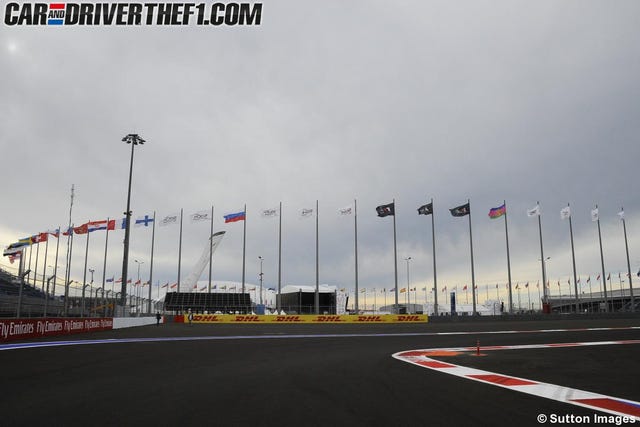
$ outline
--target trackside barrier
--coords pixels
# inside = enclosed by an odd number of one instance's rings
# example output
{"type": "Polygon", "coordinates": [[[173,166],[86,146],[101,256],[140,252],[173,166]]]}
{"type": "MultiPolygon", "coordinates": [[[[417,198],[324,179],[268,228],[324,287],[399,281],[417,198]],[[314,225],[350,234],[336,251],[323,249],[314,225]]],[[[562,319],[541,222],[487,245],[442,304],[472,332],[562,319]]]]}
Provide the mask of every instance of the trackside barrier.
{"type": "MultiPolygon", "coordinates": [[[[207,323],[267,323],[271,324],[276,323],[290,323],[325,324],[330,323],[334,324],[341,323],[365,323],[369,324],[374,323],[424,323],[428,322],[428,315],[317,315],[244,315],[222,314],[193,314],[193,318],[192,323],[202,324],[207,323]]],[[[176,315],[174,321],[178,323],[183,323],[188,322],[185,315],[176,315]]]]}
{"type": "MultiPolygon", "coordinates": [[[[153,317],[139,317],[117,318],[113,318],[113,329],[118,329],[132,327],[149,325],[156,324],[156,320],[155,316],[153,317]]],[[[161,321],[161,323],[164,323],[164,317],[161,321]]]]}
{"type": "Polygon", "coordinates": [[[39,318],[37,319],[6,319],[0,320],[0,342],[4,342],[16,340],[56,336],[107,330],[112,330],[114,322],[112,318],[39,318]]]}

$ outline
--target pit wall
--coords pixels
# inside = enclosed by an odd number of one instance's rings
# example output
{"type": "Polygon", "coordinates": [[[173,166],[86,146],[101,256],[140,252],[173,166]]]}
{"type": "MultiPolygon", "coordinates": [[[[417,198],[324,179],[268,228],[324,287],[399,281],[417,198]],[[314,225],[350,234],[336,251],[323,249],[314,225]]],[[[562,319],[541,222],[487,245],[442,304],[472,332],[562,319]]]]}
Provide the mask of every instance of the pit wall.
{"type": "MultiPolygon", "coordinates": [[[[192,323],[196,324],[215,323],[267,323],[271,324],[276,323],[319,323],[321,324],[334,323],[424,323],[428,322],[428,315],[321,315],[245,315],[223,314],[193,314],[192,323]]],[[[176,315],[173,320],[178,323],[188,323],[187,315],[176,315]]]]}

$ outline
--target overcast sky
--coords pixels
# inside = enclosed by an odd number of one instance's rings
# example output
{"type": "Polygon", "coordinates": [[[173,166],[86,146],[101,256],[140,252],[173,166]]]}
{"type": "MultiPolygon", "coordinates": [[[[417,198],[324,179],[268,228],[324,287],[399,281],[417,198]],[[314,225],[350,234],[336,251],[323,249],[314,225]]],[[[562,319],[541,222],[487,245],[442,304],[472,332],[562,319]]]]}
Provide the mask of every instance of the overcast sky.
{"type": "MultiPolygon", "coordinates": [[[[468,220],[451,216],[448,209],[471,200],[476,285],[507,282],[504,220],[489,220],[488,210],[507,201],[513,281],[536,283],[541,277],[537,219],[525,215],[540,200],[545,255],[552,284],[572,275],[568,222],[560,219],[560,209],[571,203],[578,273],[583,281],[601,271],[597,229],[589,211],[599,205],[606,272],[627,272],[623,232],[617,213],[625,206],[632,272],[640,268],[640,203],[637,186],[640,151],[640,3],[636,1],[321,1],[265,0],[261,26],[229,27],[0,27],[0,138],[3,174],[0,243],[3,247],[23,237],[68,223],[70,185],[76,184],[73,223],[121,217],[125,207],[130,150],[121,140],[127,133],[139,133],[148,143],[136,149],[132,193],[132,215],[163,215],[184,209],[185,215],[215,206],[215,229],[228,231],[214,258],[214,280],[241,281],[243,222],[224,224],[221,216],[247,208],[246,281],[256,284],[262,255],[266,286],[276,286],[278,220],[261,218],[260,211],[283,203],[282,284],[315,285],[315,219],[300,219],[300,209],[319,207],[320,282],[347,288],[354,286],[354,219],[337,213],[357,199],[360,288],[392,288],[394,283],[392,218],[377,218],[375,206],[396,201],[399,285],[406,284],[406,258],[410,256],[410,286],[430,286],[433,280],[430,217],[418,216],[416,208],[434,198],[438,286],[471,284],[468,220]]],[[[156,228],[154,284],[177,281],[178,227],[156,228]]],[[[193,224],[184,218],[182,277],[187,276],[206,244],[209,224],[193,224]]],[[[129,272],[137,276],[135,259],[143,261],[142,280],[148,276],[151,229],[134,228],[132,234],[129,272]]],[[[108,277],[121,275],[123,230],[110,233],[108,277]]],[[[104,233],[91,233],[89,264],[101,281],[104,233]]],[[[71,275],[82,281],[85,236],[77,236],[71,275]]]]}

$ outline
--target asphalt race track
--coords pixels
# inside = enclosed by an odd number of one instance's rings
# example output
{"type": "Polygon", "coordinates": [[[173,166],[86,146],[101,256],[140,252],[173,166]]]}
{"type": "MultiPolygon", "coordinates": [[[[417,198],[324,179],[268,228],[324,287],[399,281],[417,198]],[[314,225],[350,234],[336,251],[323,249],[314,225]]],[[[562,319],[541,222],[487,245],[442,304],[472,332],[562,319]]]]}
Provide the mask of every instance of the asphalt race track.
{"type": "MultiPolygon", "coordinates": [[[[172,323],[46,340],[60,342],[95,340],[100,342],[83,345],[65,345],[12,349],[0,345],[1,386],[0,425],[5,426],[320,426],[490,426],[495,425],[538,426],[538,415],[564,417],[565,422],[604,413],[453,376],[393,359],[392,354],[417,349],[475,346],[479,339],[482,346],[640,340],[640,319],[579,320],[478,323],[469,322],[381,325],[189,325],[172,323]],[[583,328],[615,328],[589,331],[583,328]],[[494,333],[500,331],[520,331],[516,333],[494,333]]],[[[485,356],[478,357],[469,352],[439,360],[499,373],[580,389],[638,402],[640,398],[639,343],[621,345],[586,346],[483,352],[485,356]]]]}

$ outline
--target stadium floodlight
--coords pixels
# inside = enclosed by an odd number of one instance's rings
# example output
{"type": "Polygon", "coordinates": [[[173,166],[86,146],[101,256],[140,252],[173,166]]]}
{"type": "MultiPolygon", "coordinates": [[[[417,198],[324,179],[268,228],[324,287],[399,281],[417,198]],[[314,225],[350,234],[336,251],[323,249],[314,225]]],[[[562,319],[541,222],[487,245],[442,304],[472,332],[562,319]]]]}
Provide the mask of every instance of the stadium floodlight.
{"type": "Polygon", "coordinates": [[[129,239],[130,235],[130,222],[131,212],[130,208],[131,190],[132,177],[134,153],[134,149],[136,145],[143,145],[146,141],[137,134],[129,134],[122,138],[122,142],[124,142],[131,145],[131,154],[129,175],[127,201],[126,211],[124,212],[125,216],[125,231],[123,256],[122,279],[122,285],[120,294],[121,304],[123,308],[123,316],[126,316],[126,310],[124,310],[126,303],[128,272],[129,239]]]}

